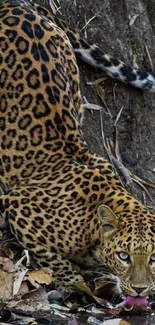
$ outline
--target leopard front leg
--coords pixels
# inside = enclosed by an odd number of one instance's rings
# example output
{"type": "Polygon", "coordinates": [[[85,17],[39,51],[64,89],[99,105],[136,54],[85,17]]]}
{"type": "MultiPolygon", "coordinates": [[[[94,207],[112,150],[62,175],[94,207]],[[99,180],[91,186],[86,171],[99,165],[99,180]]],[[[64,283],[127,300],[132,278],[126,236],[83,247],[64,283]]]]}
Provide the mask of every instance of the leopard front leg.
{"type": "Polygon", "coordinates": [[[81,275],[75,270],[74,270],[71,262],[62,256],[58,254],[50,252],[49,250],[44,250],[41,246],[37,245],[37,250],[36,248],[34,258],[38,264],[42,267],[49,266],[52,268],[53,272],[53,280],[55,288],[63,292],[70,292],[75,291],[76,284],[80,282],[84,283],[84,281],[81,275]]]}
{"type": "Polygon", "coordinates": [[[63,238],[61,238],[61,245],[59,238],[60,234],[64,235],[63,229],[58,228],[58,221],[55,215],[55,210],[51,208],[51,197],[49,197],[41,187],[37,186],[34,187],[29,186],[20,188],[13,190],[8,194],[4,195],[0,200],[3,207],[3,214],[10,227],[12,234],[14,234],[20,245],[31,252],[35,261],[36,261],[39,266],[49,266],[53,271],[53,280],[55,287],[61,291],[66,292],[74,291],[76,282],[84,282],[82,276],[72,268],[72,264],[68,259],[67,248],[62,246],[63,238]]]}

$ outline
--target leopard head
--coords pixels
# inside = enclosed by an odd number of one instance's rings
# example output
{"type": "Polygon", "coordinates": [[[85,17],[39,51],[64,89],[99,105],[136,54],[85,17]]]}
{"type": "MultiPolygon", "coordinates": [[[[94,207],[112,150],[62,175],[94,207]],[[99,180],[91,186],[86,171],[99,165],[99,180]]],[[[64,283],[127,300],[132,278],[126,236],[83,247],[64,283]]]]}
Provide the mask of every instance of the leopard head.
{"type": "Polygon", "coordinates": [[[98,214],[102,224],[101,245],[102,247],[100,259],[107,265],[118,278],[121,291],[126,297],[126,305],[131,305],[136,304],[142,306],[147,305],[147,301],[146,298],[152,290],[154,286],[155,276],[155,218],[141,203],[134,209],[121,212],[116,214],[106,205],[101,205],[98,209],[98,214]]]}

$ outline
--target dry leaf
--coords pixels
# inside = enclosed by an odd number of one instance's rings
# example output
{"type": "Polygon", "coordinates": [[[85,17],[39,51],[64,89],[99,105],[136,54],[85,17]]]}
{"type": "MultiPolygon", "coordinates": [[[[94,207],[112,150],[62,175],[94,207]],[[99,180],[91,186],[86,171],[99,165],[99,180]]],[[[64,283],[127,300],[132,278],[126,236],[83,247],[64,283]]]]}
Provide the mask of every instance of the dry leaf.
{"type": "Polygon", "coordinates": [[[12,261],[8,258],[4,258],[3,261],[3,270],[6,272],[11,273],[15,272],[15,267],[12,261]]]}
{"type": "Polygon", "coordinates": [[[103,306],[107,307],[108,308],[113,308],[113,307],[109,302],[104,299],[98,297],[92,293],[90,289],[85,283],[81,282],[76,282],[75,284],[75,288],[88,295],[94,298],[96,302],[103,306]]]}
{"type": "Polygon", "coordinates": [[[11,273],[15,271],[15,269],[13,263],[8,257],[4,257],[0,256],[0,264],[3,270],[9,273],[11,273]]]}
{"type": "Polygon", "coordinates": [[[38,288],[40,284],[47,284],[45,285],[51,284],[53,280],[52,275],[52,270],[49,268],[43,268],[41,269],[32,271],[28,273],[25,279],[29,281],[35,288],[38,288]]]}
{"type": "Polygon", "coordinates": [[[7,300],[12,299],[13,295],[13,283],[14,277],[13,273],[9,273],[5,272],[2,270],[0,270],[0,297],[5,300],[7,300]]]}
{"type": "Polygon", "coordinates": [[[32,300],[27,299],[29,300],[24,299],[26,300],[21,300],[17,301],[13,300],[8,303],[7,308],[10,308],[16,310],[21,310],[27,312],[32,312],[32,313],[36,311],[37,309],[37,303],[32,301],[32,300]]]}
{"type": "Polygon", "coordinates": [[[26,273],[28,272],[28,269],[25,268],[24,270],[20,271],[19,271],[16,273],[16,277],[13,285],[13,296],[17,295],[20,289],[21,285],[26,273]]]}
{"type": "Polygon", "coordinates": [[[85,283],[81,282],[76,282],[75,284],[75,288],[78,289],[78,290],[83,292],[84,293],[89,294],[87,295],[92,296],[93,295],[90,289],[85,283]]]}
{"type": "Polygon", "coordinates": [[[47,296],[47,294],[44,288],[40,286],[39,288],[32,290],[25,294],[24,294],[22,298],[28,300],[28,299],[32,301],[41,302],[43,304],[47,304],[47,305],[49,304],[47,296]]]}
{"type": "Polygon", "coordinates": [[[25,282],[24,280],[21,284],[18,294],[19,296],[20,294],[20,298],[21,297],[30,291],[29,290],[26,280],[25,282]]]}

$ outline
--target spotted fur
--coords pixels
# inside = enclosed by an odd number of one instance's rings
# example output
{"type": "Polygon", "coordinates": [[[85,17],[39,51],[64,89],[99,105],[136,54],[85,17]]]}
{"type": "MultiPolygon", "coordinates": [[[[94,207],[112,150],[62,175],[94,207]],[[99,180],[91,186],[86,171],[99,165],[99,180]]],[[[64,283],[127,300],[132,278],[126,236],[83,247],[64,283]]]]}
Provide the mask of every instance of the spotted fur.
{"type": "MultiPolygon", "coordinates": [[[[83,281],[82,277],[72,269],[72,262],[87,266],[99,263],[104,263],[109,266],[112,272],[118,276],[122,293],[135,296],[139,294],[143,296],[147,295],[153,288],[155,275],[155,250],[154,246],[155,218],[145,207],[128,193],[121,185],[112,169],[111,164],[104,159],[90,152],[84,139],[80,127],[82,111],[81,96],[79,88],[79,73],[72,47],[66,33],[71,39],[75,38],[77,46],[80,50],[84,44],[77,34],[73,34],[58,20],[59,25],[64,28],[65,32],[55,24],[57,20],[47,10],[23,0],[6,0],[1,3],[0,8],[0,134],[0,169],[1,181],[7,189],[0,196],[1,212],[20,244],[34,254],[38,264],[51,266],[54,272],[56,285],[65,288],[78,281],[83,281]]],[[[93,55],[93,47],[89,47],[87,53],[98,62],[97,56],[93,55]]],[[[138,81],[139,75],[138,70],[134,72],[138,81]]],[[[119,76],[122,73],[119,62],[119,76]]],[[[108,62],[115,63],[108,57],[108,62]]],[[[124,72],[127,80],[129,75],[124,72]]]]}

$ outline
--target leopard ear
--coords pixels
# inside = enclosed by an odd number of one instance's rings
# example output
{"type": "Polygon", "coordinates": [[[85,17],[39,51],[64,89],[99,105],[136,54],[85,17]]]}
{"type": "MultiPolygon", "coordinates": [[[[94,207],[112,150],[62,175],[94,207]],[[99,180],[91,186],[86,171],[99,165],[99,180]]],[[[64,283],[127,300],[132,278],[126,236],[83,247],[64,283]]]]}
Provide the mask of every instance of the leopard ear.
{"type": "Polygon", "coordinates": [[[98,215],[102,225],[103,229],[103,236],[108,236],[112,235],[120,228],[120,224],[118,216],[107,206],[105,205],[100,205],[98,208],[98,215]]]}

